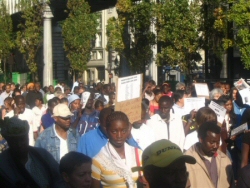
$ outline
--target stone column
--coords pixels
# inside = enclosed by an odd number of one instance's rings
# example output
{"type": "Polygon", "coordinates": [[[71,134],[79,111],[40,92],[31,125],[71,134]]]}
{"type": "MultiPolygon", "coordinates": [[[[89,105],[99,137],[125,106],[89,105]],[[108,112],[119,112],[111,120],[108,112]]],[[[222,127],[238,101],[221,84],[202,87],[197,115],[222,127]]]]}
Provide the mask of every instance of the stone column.
{"type": "Polygon", "coordinates": [[[43,59],[44,63],[43,74],[43,86],[46,86],[53,85],[53,62],[52,53],[53,55],[52,48],[52,20],[53,16],[52,12],[50,8],[47,4],[45,4],[43,18],[44,18],[43,25],[44,23],[44,28],[43,47],[43,59]]]}

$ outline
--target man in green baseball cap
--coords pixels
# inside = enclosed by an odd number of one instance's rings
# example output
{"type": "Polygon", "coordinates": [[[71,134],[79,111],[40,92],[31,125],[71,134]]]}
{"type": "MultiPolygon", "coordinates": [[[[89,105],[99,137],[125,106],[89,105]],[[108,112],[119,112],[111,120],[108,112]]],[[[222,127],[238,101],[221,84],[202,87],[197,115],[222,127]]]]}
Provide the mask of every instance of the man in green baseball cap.
{"type": "Polygon", "coordinates": [[[142,170],[147,181],[148,181],[150,188],[160,188],[164,187],[171,188],[186,188],[190,186],[188,182],[188,174],[186,168],[185,163],[193,164],[197,163],[196,162],[195,158],[183,154],[179,146],[165,139],[163,139],[155,142],[150,145],[143,151],[142,158],[142,167],[136,167],[132,168],[132,171],[142,170]]]}

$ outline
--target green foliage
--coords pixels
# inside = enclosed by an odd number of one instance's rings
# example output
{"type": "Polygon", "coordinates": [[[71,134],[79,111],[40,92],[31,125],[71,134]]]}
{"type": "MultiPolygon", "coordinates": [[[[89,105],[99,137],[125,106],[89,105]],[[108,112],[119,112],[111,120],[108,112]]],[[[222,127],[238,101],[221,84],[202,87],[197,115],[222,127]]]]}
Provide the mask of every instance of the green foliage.
{"type": "Polygon", "coordinates": [[[234,22],[235,24],[235,32],[237,33],[235,42],[235,46],[238,47],[241,54],[241,58],[243,62],[246,69],[250,70],[250,1],[248,0],[239,0],[235,1],[231,1],[233,3],[228,15],[228,20],[234,22]]]}
{"type": "Polygon", "coordinates": [[[107,51],[114,50],[120,53],[121,53],[124,48],[125,48],[122,38],[122,29],[120,28],[123,28],[122,25],[119,24],[118,19],[114,18],[116,17],[112,17],[108,19],[106,29],[106,33],[108,40],[106,48],[107,51]]]}
{"type": "Polygon", "coordinates": [[[43,12],[44,8],[42,2],[41,4],[39,0],[21,0],[18,5],[19,9],[22,10],[21,16],[23,20],[18,26],[19,30],[17,33],[16,43],[19,50],[22,53],[31,72],[32,73],[37,73],[37,67],[36,56],[38,51],[42,44],[43,34],[43,12]]]}
{"type": "Polygon", "coordinates": [[[179,66],[180,69],[185,72],[189,72],[192,64],[196,61],[200,61],[202,59],[198,53],[199,47],[199,31],[201,22],[200,21],[200,8],[199,1],[192,1],[189,5],[189,0],[165,0],[155,5],[155,13],[157,20],[156,24],[158,44],[160,45],[160,50],[157,56],[157,65],[167,65],[172,67],[179,66]]]}
{"type": "Polygon", "coordinates": [[[8,13],[5,5],[2,0],[0,3],[0,59],[5,59],[10,55],[11,51],[15,46],[13,37],[12,24],[11,16],[8,13]]]}
{"type": "Polygon", "coordinates": [[[151,46],[155,44],[155,35],[150,29],[153,19],[153,10],[152,5],[149,1],[143,0],[139,3],[135,3],[131,0],[118,0],[116,7],[118,15],[118,18],[110,18],[107,25],[106,30],[108,41],[106,49],[109,50],[114,50],[118,52],[121,57],[126,59],[129,63],[132,73],[145,73],[145,67],[151,60],[153,54],[152,51],[151,46]]]}
{"type": "Polygon", "coordinates": [[[152,46],[156,43],[156,39],[155,34],[150,30],[153,22],[153,4],[147,1],[143,1],[138,4],[134,4],[131,8],[130,18],[129,19],[130,27],[132,35],[131,43],[130,56],[129,60],[131,69],[134,72],[141,73],[145,73],[145,66],[149,64],[151,62],[153,54],[152,50],[152,46]]]}
{"type": "Polygon", "coordinates": [[[83,1],[75,0],[68,0],[67,7],[69,10],[69,15],[67,19],[63,22],[62,27],[62,34],[64,38],[64,48],[67,53],[68,60],[70,60],[71,66],[74,70],[83,71],[86,69],[86,66],[90,59],[90,54],[92,47],[92,42],[95,38],[95,35],[97,32],[98,21],[97,20],[100,15],[96,14],[90,14],[90,7],[87,2],[83,1]]]}
{"type": "Polygon", "coordinates": [[[202,35],[200,43],[200,46],[213,54],[214,54],[221,59],[225,52],[224,48],[223,47],[223,39],[227,33],[227,25],[226,18],[224,15],[225,11],[227,11],[227,6],[221,5],[221,0],[204,0],[204,1],[201,7],[201,13],[202,23],[200,31],[201,31],[202,35]]]}
{"type": "Polygon", "coordinates": [[[222,43],[224,50],[226,50],[230,47],[234,47],[239,48],[239,50],[241,54],[241,60],[242,60],[244,64],[246,69],[250,69],[250,1],[248,0],[229,0],[231,1],[224,0],[220,0],[218,6],[218,8],[215,8],[214,15],[215,18],[214,27],[217,31],[222,33],[222,43]],[[229,32],[233,32],[235,37],[229,36],[229,32]],[[232,23],[232,28],[228,28],[228,23],[232,23]]]}

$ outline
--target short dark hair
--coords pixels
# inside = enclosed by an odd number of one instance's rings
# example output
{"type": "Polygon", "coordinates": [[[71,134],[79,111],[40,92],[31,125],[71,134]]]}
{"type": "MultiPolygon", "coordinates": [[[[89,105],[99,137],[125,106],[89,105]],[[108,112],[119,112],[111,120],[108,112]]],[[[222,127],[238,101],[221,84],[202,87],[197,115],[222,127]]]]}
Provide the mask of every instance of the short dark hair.
{"type": "Polygon", "coordinates": [[[153,92],[155,96],[160,94],[163,93],[161,89],[157,89],[157,88],[153,90],[153,92]]]}
{"type": "Polygon", "coordinates": [[[60,99],[60,103],[64,103],[67,102],[68,104],[68,99],[65,97],[64,97],[60,99]]]}
{"type": "Polygon", "coordinates": [[[56,104],[57,104],[57,100],[54,98],[53,98],[49,100],[48,103],[48,107],[52,107],[54,102],[56,104]]]}
{"type": "Polygon", "coordinates": [[[75,86],[73,91],[75,92],[75,91],[80,89],[80,87],[79,86],[75,86]]]}
{"type": "Polygon", "coordinates": [[[75,167],[79,166],[84,163],[91,163],[92,161],[93,160],[89,157],[81,153],[73,151],[71,151],[62,157],[60,161],[59,168],[60,173],[64,172],[69,175],[72,174],[75,169],[75,167]]]}
{"type": "Polygon", "coordinates": [[[101,106],[105,107],[104,106],[104,102],[100,100],[96,100],[95,105],[94,103],[95,109],[101,106]]]}
{"type": "Polygon", "coordinates": [[[129,120],[126,114],[120,111],[116,111],[107,116],[106,121],[106,127],[109,127],[113,121],[115,121],[119,120],[125,122],[128,126],[129,124],[129,120]]]}
{"type": "Polygon", "coordinates": [[[156,85],[156,82],[153,80],[149,80],[148,83],[154,85],[156,85]]]}
{"type": "Polygon", "coordinates": [[[203,107],[201,108],[197,111],[195,119],[198,126],[199,126],[204,123],[210,121],[218,122],[217,121],[217,116],[214,111],[211,108],[207,107],[203,107]]]}
{"type": "Polygon", "coordinates": [[[101,110],[99,117],[100,123],[105,122],[106,122],[106,120],[107,116],[108,116],[114,112],[114,109],[110,107],[106,108],[105,108],[101,110]]]}
{"type": "Polygon", "coordinates": [[[12,97],[8,97],[4,99],[4,102],[8,104],[8,105],[12,105],[10,104],[12,103],[14,99],[12,97]]]}
{"type": "Polygon", "coordinates": [[[176,104],[177,101],[178,103],[178,100],[182,99],[184,97],[185,91],[183,90],[176,90],[174,93],[173,97],[176,104]]]}
{"type": "Polygon", "coordinates": [[[221,129],[217,124],[217,122],[209,121],[211,122],[206,122],[201,125],[200,126],[198,129],[198,137],[202,139],[205,139],[207,136],[207,132],[209,131],[216,134],[220,134],[221,130],[221,129]]]}
{"type": "Polygon", "coordinates": [[[38,96],[34,99],[37,100],[38,100],[42,102],[43,105],[43,97],[42,96],[38,96]]]}
{"type": "Polygon", "coordinates": [[[221,101],[221,102],[224,106],[229,100],[232,100],[230,96],[225,95],[221,95],[223,96],[220,96],[218,100],[221,101]]]}
{"type": "Polygon", "coordinates": [[[159,100],[159,105],[163,103],[164,102],[169,102],[173,103],[173,102],[172,98],[171,98],[167,96],[162,96],[159,100]]]}
{"type": "Polygon", "coordinates": [[[15,98],[16,97],[16,93],[20,93],[21,95],[21,90],[20,90],[17,88],[16,87],[12,93],[12,98],[15,98]]]}

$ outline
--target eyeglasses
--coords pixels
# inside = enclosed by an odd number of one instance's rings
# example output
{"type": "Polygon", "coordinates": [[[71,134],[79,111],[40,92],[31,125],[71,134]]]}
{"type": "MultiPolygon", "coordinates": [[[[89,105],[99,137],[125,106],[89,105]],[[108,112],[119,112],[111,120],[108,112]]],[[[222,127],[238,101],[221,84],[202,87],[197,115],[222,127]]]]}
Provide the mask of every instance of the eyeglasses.
{"type": "Polygon", "coordinates": [[[64,120],[68,120],[72,117],[69,117],[71,116],[65,117],[58,116],[62,119],[64,120]]]}

